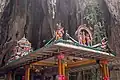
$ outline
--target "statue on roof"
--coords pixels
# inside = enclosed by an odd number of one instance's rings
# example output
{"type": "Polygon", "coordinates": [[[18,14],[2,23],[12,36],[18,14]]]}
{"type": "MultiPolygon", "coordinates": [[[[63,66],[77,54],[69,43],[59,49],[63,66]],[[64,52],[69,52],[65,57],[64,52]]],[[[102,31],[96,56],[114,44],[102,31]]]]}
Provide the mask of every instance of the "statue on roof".
{"type": "Polygon", "coordinates": [[[78,39],[79,43],[79,44],[87,46],[91,46],[92,44],[92,35],[90,29],[86,27],[86,24],[82,25],[80,25],[75,33],[78,39]]]}
{"type": "Polygon", "coordinates": [[[12,54],[10,59],[9,62],[20,58],[21,57],[22,57],[33,51],[31,45],[31,44],[24,36],[22,39],[18,41],[16,46],[15,46],[13,50],[13,54],[12,54]]]}
{"type": "Polygon", "coordinates": [[[106,48],[107,50],[107,38],[105,36],[101,41],[101,48],[105,50],[106,48]]]}
{"type": "Polygon", "coordinates": [[[63,38],[64,30],[64,29],[61,25],[61,23],[57,24],[57,31],[56,29],[55,34],[56,40],[61,39],[63,38]]]}

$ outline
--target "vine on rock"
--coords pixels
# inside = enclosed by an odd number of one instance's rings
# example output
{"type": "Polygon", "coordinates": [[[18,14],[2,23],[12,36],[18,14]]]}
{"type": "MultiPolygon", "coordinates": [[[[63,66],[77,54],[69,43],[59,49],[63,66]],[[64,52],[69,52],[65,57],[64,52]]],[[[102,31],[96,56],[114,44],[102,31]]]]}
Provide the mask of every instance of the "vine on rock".
{"type": "Polygon", "coordinates": [[[106,37],[106,35],[105,31],[106,33],[105,28],[105,26],[104,22],[105,24],[102,11],[101,12],[100,8],[98,4],[94,5],[88,5],[85,10],[84,20],[88,22],[87,23],[88,25],[92,25],[90,26],[94,29],[93,36],[93,44],[95,44],[100,43],[103,37],[106,37]]]}

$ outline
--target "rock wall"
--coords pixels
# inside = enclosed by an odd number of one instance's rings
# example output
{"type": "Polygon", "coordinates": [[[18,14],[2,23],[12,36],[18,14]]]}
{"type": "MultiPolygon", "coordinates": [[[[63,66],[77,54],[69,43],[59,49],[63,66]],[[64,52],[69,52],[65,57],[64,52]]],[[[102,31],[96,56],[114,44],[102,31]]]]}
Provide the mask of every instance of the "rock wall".
{"type": "Polygon", "coordinates": [[[120,39],[119,41],[120,37],[120,1],[118,0],[100,0],[102,1],[98,3],[100,3],[106,6],[102,6],[103,11],[104,9],[104,13],[105,15],[107,20],[105,21],[107,22],[106,31],[108,38],[109,42],[108,40],[111,49],[115,52],[116,52],[116,53],[119,57],[120,53],[119,55],[120,49],[120,39]]]}

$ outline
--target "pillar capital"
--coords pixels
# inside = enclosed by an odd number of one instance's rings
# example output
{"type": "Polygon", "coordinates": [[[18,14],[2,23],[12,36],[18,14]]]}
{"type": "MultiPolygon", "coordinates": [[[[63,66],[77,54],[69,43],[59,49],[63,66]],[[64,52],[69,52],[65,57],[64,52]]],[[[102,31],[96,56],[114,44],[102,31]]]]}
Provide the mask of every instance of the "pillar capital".
{"type": "Polygon", "coordinates": [[[64,57],[65,57],[63,53],[61,53],[56,57],[59,59],[64,59],[64,57]]]}
{"type": "Polygon", "coordinates": [[[100,64],[108,64],[108,60],[100,60],[100,64]]]}

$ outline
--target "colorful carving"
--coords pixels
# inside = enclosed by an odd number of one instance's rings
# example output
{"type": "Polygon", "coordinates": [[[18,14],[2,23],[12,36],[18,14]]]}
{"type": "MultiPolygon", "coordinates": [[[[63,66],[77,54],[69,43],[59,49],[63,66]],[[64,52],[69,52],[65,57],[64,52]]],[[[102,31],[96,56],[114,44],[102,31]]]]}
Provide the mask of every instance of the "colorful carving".
{"type": "Polygon", "coordinates": [[[101,47],[102,49],[106,49],[107,47],[107,39],[105,38],[104,37],[101,41],[101,47]]]}
{"type": "Polygon", "coordinates": [[[13,52],[8,62],[10,62],[14,60],[19,59],[19,58],[24,56],[28,54],[28,53],[33,51],[31,47],[31,43],[24,37],[22,39],[18,41],[16,46],[14,47],[13,52]]]}
{"type": "Polygon", "coordinates": [[[79,44],[84,45],[91,46],[92,44],[92,35],[90,29],[89,31],[89,27],[88,29],[85,24],[80,26],[79,26],[75,34],[76,34],[79,42],[79,44]]]}
{"type": "Polygon", "coordinates": [[[64,57],[64,54],[60,54],[59,56],[58,54],[58,59],[62,59],[60,60],[64,59],[65,55],[64,57]]]}
{"type": "Polygon", "coordinates": [[[64,30],[64,29],[61,25],[61,23],[57,24],[57,27],[58,25],[56,32],[55,31],[56,38],[56,40],[63,38],[64,30]]]}

